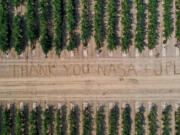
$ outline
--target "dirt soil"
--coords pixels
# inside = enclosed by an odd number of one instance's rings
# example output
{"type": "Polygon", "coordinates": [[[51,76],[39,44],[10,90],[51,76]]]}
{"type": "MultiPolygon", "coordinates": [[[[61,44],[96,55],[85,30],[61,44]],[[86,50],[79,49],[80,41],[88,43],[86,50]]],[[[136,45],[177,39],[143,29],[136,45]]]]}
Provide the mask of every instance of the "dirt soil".
{"type": "MultiPolygon", "coordinates": [[[[84,101],[89,100],[179,100],[180,94],[179,90],[180,88],[180,62],[179,49],[175,48],[176,41],[174,32],[171,39],[164,45],[162,44],[163,38],[163,9],[162,7],[163,1],[161,1],[159,7],[160,14],[159,19],[160,24],[159,31],[159,43],[156,48],[152,50],[152,56],[149,55],[151,51],[146,46],[143,53],[138,55],[133,43],[129,52],[125,55],[121,52],[121,48],[120,46],[114,51],[110,53],[106,48],[106,39],[101,53],[97,57],[93,35],[87,47],[87,57],[83,55],[83,48],[82,44],[73,52],[75,56],[71,57],[71,53],[64,49],[60,57],[56,56],[54,48],[50,51],[47,58],[44,57],[41,47],[38,40],[34,51],[28,45],[22,55],[17,56],[13,48],[8,55],[4,54],[0,51],[0,101],[10,100],[17,101],[24,100],[29,100],[34,101],[41,100],[48,101],[55,100],[59,101],[76,100],[84,101]]],[[[135,20],[136,19],[136,11],[134,3],[132,11],[135,20]]],[[[94,15],[93,9],[94,7],[94,2],[91,2],[92,18],[94,15]]],[[[121,24],[119,23],[118,35],[121,36],[121,24]]],[[[26,9],[23,5],[21,8],[23,15],[26,9]]],[[[133,31],[135,30],[135,26],[136,21],[134,21],[133,27],[133,31]]],[[[119,1],[119,13],[121,10],[121,4],[119,1]]],[[[107,13],[105,13],[105,22],[107,22],[107,13]]],[[[81,3],[78,9],[81,14],[81,3]]],[[[119,21],[121,20],[121,16],[119,14],[119,21]]],[[[173,10],[175,6],[175,2],[174,0],[173,10]]],[[[172,13],[176,13],[174,9],[172,13]]],[[[106,7],[108,2],[106,1],[106,7]]]]}

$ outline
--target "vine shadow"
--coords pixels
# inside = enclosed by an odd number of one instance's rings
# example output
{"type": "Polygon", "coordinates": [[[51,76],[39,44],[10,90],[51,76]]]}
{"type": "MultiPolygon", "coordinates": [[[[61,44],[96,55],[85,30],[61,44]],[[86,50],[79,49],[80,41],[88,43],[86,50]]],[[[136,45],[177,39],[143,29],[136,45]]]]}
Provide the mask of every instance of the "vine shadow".
{"type": "Polygon", "coordinates": [[[120,7],[120,0],[115,0],[116,2],[117,3],[115,9],[116,7],[116,13],[117,13],[116,17],[116,21],[115,28],[116,28],[115,33],[116,31],[115,35],[115,39],[117,42],[117,46],[121,45],[120,44],[120,36],[118,34],[119,28],[118,24],[119,26],[120,21],[118,20],[120,20],[120,16],[117,15],[120,15],[121,11],[117,8],[120,7]]]}
{"type": "MultiPolygon", "coordinates": [[[[129,104],[126,104],[126,106],[123,111],[122,113],[122,118],[123,116],[123,114],[126,113],[127,113],[126,117],[124,118],[126,118],[124,122],[128,122],[126,124],[130,125],[127,127],[129,128],[128,132],[130,135],[132,127],[132,121],[133,123],[131,116],[132,109],[131,108],[129,104]]],[[[126,128],[126,127],[125,126],[125,128],[126,128]]],[[[124,129],[123,128],[123,130],[124,130],[124,129]]]]}
{"type": "MultiPolygon", "coordinates": [[[[144,27],[143,32],[146,34],[144,35],[145,37],[142,43],[143,46],[147,46],[147,43],[144,41],[146,40],[147,28],[146,29],[147,22],[146,24],[147,15],[148,14],[144,13],[144,23],[141,25],[144,27]]],[[[143,5],[145,9],[145,12],[147,10],[148,6],[145,2],[146,1],[143,1],[143,5]]],[[[145,109],[145,108],[144,107],[144,109],[145,109]]]]}
{"type": "Polygon", "coordinates": [[[80,117],[79,119],[80,115],[80,110],[78,105],[75,106],[76,116],[76,132],[75,130],[76,133],[74,134],[79,135],[80,131],[79,133],[79,129],[80,117]]]}
{"type": "Polygon", "coordinates": [[[163,122],[163,126],[166,126],[166,130],[167,131],[163,130],[163,134],[165,131],[165,135],[167,133],[169,133],[169,135],[172,130],[172,128],[170,127],[172,119],[171,115],[170,117],[169,114],[172,110],[172,106],[171,105],[167,105],[163,111],[162,114],[163,115],[162,118],[163,122]]]}
{"type": "Polygon", "coordinates": [[[66,105],[64,105],[61,107],[62,113],[62,125],[63,125],[62,129],[63,135],[67,135],[67,121],[66,116],[67,118],[66,113],[67,115],[67,109],[66,105]]]}
{"type": "MultiPolygon", "coordinates": [[[[38,8],[39,10],[39,0],[35,0],[35,22],[37,25],[37,32],[38,38],[36,39],[37,41],[40,37],[40,18],[38,8]]],[[[32,49],[35,49],[36,47],[36,45],[34,45],[32,49]]]]}
{"type": "Polygon", "coordinates": [[[72,128],[72,130],[70,130],[70,134],[73,132],[71,131],[75,131],[72,133],[75,135],[79,135],[79,124],[80,120],[79,117],[80,113],[80,109],[79,109],[78,105],[76,105],[70,110],[70,114],[68,116],[68,122],[71,123],[70,125],[69,124],[70,128],[72,128]],[[72,126],[71,124],[72,124],[73,124],[72,126]]]}
{"type": "Polygon", "coordinates": [[[103,0],[103,6],[102,11],[103,17],[101,21],[102,21],[102,26],[103,30],[102,28],[103,34],[103,39],[102,48],[104,46],[104,42],[106,38],[106,33],[105,20],[105,14],[106,8],[105,8],[107,4],[107,1],[103,0]]]}
{"type": "MultiPolygon", "coordinates": [[[[134,38],[132,28],[133,30],[133,26],[132,26],[134,22],[133,15],[133,14],[130,9],[130,17],[131,17],[130,24],[131,24],[130,27],[131,33],[129,35],[131,42],[130,46],[134,45],[132,43],[132,39],[134,38]]],[[[130,8],[131,10],[133,6],[133,1],[131,0],[130,1],[130,8]]]]}
{"type": "MultiPolygon", "coordinates": [[[[13,45],[13,40],[12,36],[13,30],[13,26],[14,12],[14,8],[12,0],[8,0],[7,3],[8,1],[8,17],[7,18],[9,22],[8,31],[8,36],[9,40],[8,38],[9,47],[9,51],[12,49],[13,45]]],[[[9,53],[8,51],[7,54],[9,53]]]]}
{"type": "Polygon", "coordinates": [[[24,106],[25,120],[25,135],[28,135],[29,129],[28,130],[29,124],[29,110],[28,105],[26,105],[24,106]]]}
{"type": "MultiPolygon", "coordinates": [[[[143,126],[145,126],[146,122],[145,124],[145,116],[144,115],[145,111],[145,107],[142,105],[141,107],[140,105],[139,111],[136,113],[140,113],[143,114],[141,118],[143,126]]],[[[143,128],[141,133],[143,134],[141,135],[145,135],[145,128],[143,128]]],[[[135,119],[136,119],[136,118],[135,117],[135,119]]]]}
{"type": "Polygon", "coordinates": [[[103,106],[105,105],[101,106],[100,105],[99,110],[101,114],[101,118],[103,118],[101,120],[103,121],[100,122],[101,126],[101,134],[104,135],[106,134],[106,127],[105,114],[105,108],[104,110],[105,106],[103,106]]]}
{"type": "Polygon", "coordinates": [[[53,40],[54,36],[53,29],[53,11],[52,2],[51,4],[52,0],[48,0],[48,7],[47,5],[48,13],[48,21],[47,19],[48,23],[48,30],[50,37],[50,39],[49,39],[51,43],[50,42],[51,46],[48,47],[50,52],[51,48],[52,50],[53,44],[53,40]]]}
{"type": "Polygon", "coordinates": [[[119,108],[117,104],[113,105],[115,106],[110,110],[110,116],[112,112],[113,117],[112,115],[113,118],[112,119],[109,115],[109,121],[113,119],[115,119],[115,123],[114,121],[115,125],[116,134],[118,135],[118,131],[119,121],[119,108]]]}
{"type": "Polygon", "coordinates": [[[15,121],[16,113],[16,109],[15,104],[12,104],[10,107],[10,111],[12,116],[11,119],[12,117],[11,122],[11,134],[14,135],[15,135],[15,121]]]}
{"type": "Polygon", "coordinates": [[[63,9],[63,18],[62,31],[62,49],[58,55],[59,58],[63,49],[64,50],[66,48],[67,42],[67,29],[66,31],[67,25],[66,12],[66,3],[67,5],[66,0],[62,0],[63,4],[62,9],[63,7],[62,11],[63,9]]]}
{"type": "Polygon", "coordinates": [[[76,32],[76,31],[78,28],[78,24],[81,24],[79,23],[81,18],[81,17],[79,13],[80,5],[80,0],[75,0],[75,4],[74,2],[75,6],[75,18],[76,22],[75,27],[76,25],[76,29],[74,33],[74,34],[76,41],[75,39],[76,45],[76,47],[77,49],[80,44],[80,33],[76,32]]]}
{"type": "MultiPolygon", "coordinates": [[[[27,30],[26,25],[25,17],[23,15],[22,17],[22,24],[21,25],[22,29],[23,41],[22,42],[24,46],[23,46],[21,54],[22,53],[23,53],[28,45],[28,42],[26,34],[26,28],[27,30]]],[[[27,55],[27,57],[28,57],[28,56],[27,55]]]]}
{"type": "Polygon", "coordinates": [[[51,104],[51,106],[49,106],[50,116],[50,124],[49,122],[50,126],[50,134],[53,135],[54,133],[54,119],[55,121],[54,112],[54,108],[51,104]]]}
{"type": "Polygon", "coordinates": [[[42,134],[42,116],[41,118],[42,114],[42,108],[39,104],[36,108],[37,113],[38,117],[37,123],[38,133],[41,134],[42,134]]]}
{"type": "MultiPolygon", "coordinates": [[[[88,2],[87,7],[88,21],[89,25],[88,23],[89,27],[90,34],[89,37],[87,39],[87,45],[86,43],[82,45],[85,47],[89,46],[88,45],[88,43],[92,36],[93,28],[93,16],[91,11],[92,1],[93,0],[87,0],[87,4],[88,2]]],[[[82,5],[82,10],[80,11],[83,11],[83,7],[82,5]]],[[[82,22],[82,18],[80,22],[81,24],[82,22]]],[[[80,39],[81,41],[81,36],[80,39]]],[[[82,28],[82,25],[81,26],[82,28]]],[[[82,34],[81,35],[82,37],[82,34]]]]}

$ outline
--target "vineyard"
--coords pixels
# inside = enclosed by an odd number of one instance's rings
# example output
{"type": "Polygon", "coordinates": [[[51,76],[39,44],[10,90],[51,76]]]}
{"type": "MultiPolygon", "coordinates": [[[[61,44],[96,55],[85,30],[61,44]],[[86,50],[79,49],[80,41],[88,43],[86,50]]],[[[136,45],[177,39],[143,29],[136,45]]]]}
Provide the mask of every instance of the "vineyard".
{"type": "Polygon", "coordinates": [[[164,135],[171,135],[174,131],[174,133],[179,134],[179,122],[180,116],[179,112],[180,108],[178,107],[172,111],[172,106],[168,105],[159,107],[154,104],[149,106],[149,109],[145,108],[143,105],[138,107],[134,115],[132,113],[132,107],[128,104],[124,104],[120,107],[118,104],[110,103],[109,106],[99,105],[96,106],[96,110],[91,104],[84,103],[82,108],[78,105],[71,104],[69,106],[58,104],[58,107],[47,104],[43,107],[34,103],[33,104],[33,108],[29,109],[27,105],[23,106],[21,102],[20,108],[18,108],[12,104],[8,104],[7,106],[1,107],[1,111],[0,115],[1,119],[1,127],[0,134],[9,134],[14,133],[19,135],[23,134],[38,135],[42,134],[47,135],[51,134],[64,135],[67,133],[71,135],[77,135],[81,134],[86,135],[93,135],[94,133],[97,135],[109,134],[110,135],[117,135],[121,133],[123,135],[131,135],[135,130],[135,134],[139,135],[143,135],[147,132],[151,135],[157,135],[160,131],[164,135]],[[176,127],[172,127],[173,121],[175,126],[176,127]],[[157,111],[161,108],[161,112],[157,111]],[[80,120],[82,116],[82,122],[80,120]],[[161,115],[161,119],[159,118],[161,115]],[[135,126],[135,128],[132,127],[135,126]]]}
{"type": "Polygon", "coordinates": [[[92,44],[91,40],[94,39],[93,44],[97,47],[93,48],[99,50],[102,48],[107,48],[107,50],[112,51],[121,48],[122,52],[128,52],[131,46],[134,46],[141,54],[147,47],[151,50],[155,48],[159,45],[167,44],[168,40],[175,37],[177,41],[173,46],[178,46],[180,38],[179,26],[180,18],[179,16],[180,8],[179,0],[165,0],[161,1],[157,0],[134,0],[136,1],[126,0],[119,1],[117,0],[110,0],[106,2],[102,0],[96,0],[93,2],[90,0],[67,0],[66,2],[63,0],[31,0],[19,1],[21,0],[8,1],[0,0],[0,48],[3,53],[7,54],[14,48],[15,52],[19,55],[23,53],[28,45],[29,45],[32,51],[40,44],[43,52],[46,58],[53,48],[58,56],[59,56],[63,50],[74,51],[82,44],[86,49],[92,44]],[[173,3],[175,3],[175,12],[173,9],[173,3]],[[160,6],[162,7],[162,11],[159,10],[160,6]],[[161,42],[161,38],[163,38],[163,42],[161,42]]]}
{"type": "Polygon", "coordinates": [[[0,0],[0,135],[180,135],[180,23],[180,0],[0,0]]]}

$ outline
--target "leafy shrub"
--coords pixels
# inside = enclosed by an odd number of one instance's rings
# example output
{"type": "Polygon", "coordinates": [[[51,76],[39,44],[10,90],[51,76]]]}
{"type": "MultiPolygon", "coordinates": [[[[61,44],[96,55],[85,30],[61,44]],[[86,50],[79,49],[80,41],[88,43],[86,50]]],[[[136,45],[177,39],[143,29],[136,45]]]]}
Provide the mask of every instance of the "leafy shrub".
{"type": "Polygon", "coordinates": [[[30,126],[29,131],[30,131],[30,135],[41,135],[41,115],[40,114],[39,107],[37,107],[30,112],[29,125],[30,126]]]}
{"type": "Polygon", "coordinates": [[[51,7],[50,2],[49,0],[41,0],[40,5],[40,30],[41,28],[40,32],[40,36],[41,38],[40,43],[42,47],[42,49],[43,51],[47,58],[47,54],[50,50],[52,46],[52,38],[49,26],[50,26],[50,21],[51,9],[50,11],[51,7]]]}
{"type": "Polygon", "coordinates": [[[180,135],[180,108],[178,108],[178,109],[175,113],[175,125],[176,135],[180,135]]]}
{"type": "Polygon", "coordinates": [[[163,9],[164,7],[164,13],[163,17],[164,25],[164,31],[163,35],[165,39],[164,42],[163,40],[164,45],[171,36],[173,32],[173,23],[172,12],[173,0],[164,0],[163,9]]]}
{"type": "Polygon", "coordinates": [[[94,36],[96,45],[96,49],[100,49],[101,48],[103,44],[104,36],[105,35],[104,32],[104,0],[95,0],[95,6],[94,10],[95,12],[94,25],[94,29],[95,33],[94,36]]]}
{"type": "Polygon", "coordinates": [[[62,108],[57,110],[56,113],[56,129],[57,135],[66,135],[66,113],[67,112],[63,111],[63,106],[62,108]]]}
{"type": "Polygon", "coordinates": [[[150,111],[149,116],[148,114],[149,128],[149,135],[157,135],[158,133],[157,132],[158,128],[157,121],[157,107],[155,106],[153,106],[150,111]]]}
{"type": "Polygon", "coordinates": [[[27,38],[30,42],[31,48],[34,48],[35,47],[35,43],[36,41],[39,37],[39,30],[37,18],[37,13],[36,13],[37,11],[36,6],[37,0],[26,0],[27,5],[26,8],[27,6],[27,11],[25,16],[26,20],[26,26],[27,30],[26,32],[27,38]]]}
{"type": "Polygon", "coordinates": [[[2,135],[10,135],[12,130],[13,122],[12,113],[10,109],[6,108],[5,108],[2,113],[3,122],[2,129],[2,135]]]}
{"type": "Polygon", "coordinates": [[[180,0],[176,0],[176,37],[179,42],[180,42],[180,0]]]}
{"type": "Polygon", "coordinates": [[[102,106],[97,110],[96,115],[96,135],[105,135],[105,120],[104,107],[102,106]]]}
{"type": "Polygon", "coordinates": [[[44,117],[43,122],[43,134],[46,135],[52,134],[53,130],[52,132],[52,120],[53,116],[52,107],[49,107],[46,109],[45,110],[43,113],[43,119],[44,117]]]}
{"type": "Polygon", "coordinates": [[[3,123],[2,118],[2,106],[0,104],[0,134],[2,134],[2,121],[3,123]]]}
{"type": "Polygon", "coordinates": [[[136,4],[137,14],[137,19],[136,17],[137,21],[136,29],[135,33],[136,31],[135,40],[136,48],[138,48],[139,52],[142,52],[144,49],[145,42],[146,32],[146,24],[145,19],[146,21],[146,15],[145,10],[146,12],[146,6],[144,2],[144,0],[135,0],[136,4]]]}
{"type": "Polygon", "coordinates": [[[65,13],[64,4],[63,0],[53,0],[54,9],[53,13],[54,19],[54,30],[55,34],[54,43],[56,51],[56,54],[59,55],[63,48],[63,43],[64,27],[64,21],[65,13]]]}
{"type": "Polygon", "coordinates": [[[89,8],[90,3],[89,5],[89,0],[82,0],[82,15],[81,19],[82,17],[81,24],[81,39],[84,46],[87,46],[88,40],[90,39],[92,30],[91,31],[92,27],[89,12],[90,8],[89,10],[90,6],[89,8]]]}
{"type": "Polygon", "coordinates": [[[149,0],[148,11],[149,14],[148,15],[149,20],[148,29],[148,45],[149,49],[151,49],[155,48],[156,44],[157,44],[158,34],[159,36],[158,31],[158,10],[159,0],[149,0]]]}
{"type": "Polygon", "coordinates": [[[13,2],[16,8],[17,7],[21,5],[19,4],[22,4],[24,0],[13,0],[13,2]]]}
{"type": "Polygon", "coordinates": [[[163,126],[162,131],[163,129],[162,135],[170,135],[171,133],[171,127],[170,123],[171,119],[171,106],[167,106],[163,111],[162,114],[162,118],[163,126]]]}
{"type": "Polygon", "coordinates": [[[135,129],[136,135],[144,135],[145,131],[144,127],[145,125],[144,111],[144,107],[140,107],[139,110],[135,115],[135,129]]]}
{"type": "Polygon", "coordinates": [[[78,135],[79,131],[79,118],[78,114],[79,116],[78,111],[78,107],[76,106],[72,108],[69,115],[69,122],[70,128],[69,126],[70,131],[70,135],[78,135]]]}
{"type": "Polygon", "coordinates": [[[82,135],[92,135],[92,114],[90,106],[87,106],[83,111],[83,131],[82,135]]]}
{"type": "Polygon", "coordinates": [[[76,38],[76,34],[75,30],[77,25],[76,14],[76,9],[75,0],[67,0],[67,28],[68,26],[67,31],[68,29],[69,42],[67,48],[67,50],[71,51],[75,49],[77,47],[76,38]]]}
{"type": "Polygon", "coordinates": [[[122,51],[128,52],[126,51],[128,51],[131,44],[132,44],[132,39],[131,41],[132,37],[132,12],[131,14],[132,1],[130,0],[123,0],[122,3],[122,18],[121,22],[122,26],[122,36],[121,41],[122,51]]]}
{"type": "Polygon", "coordinates": [[[7,52],[10,48],[11,35],[10,20],[9,5],[8,1],[6,0],[0,0],[0,50],[1,48],[2,52],[7,53],[7,52]]]}
{"type": "Polygon", "coordinates": [[[107,40],[108,46],[107,46],[109,50],[117,49],[116,48],[118,44],[117,35],[117,26],[116,28],[117,22],[117,12],[118,14],[117,9],[118,7],[117,0],[109,0],[108,3],[108,22],[107,26],[108,24],[107,35],[107,40]]]}
{"type": "Polygon", "coordinates": [[[16,122],[15,134],[18,135],[26,134],[25,127],[26,119],[24,109],[23,111],[19,110],[17,110],[16,116],[15,120],[16,122]]]}
{"type": "Polygon", "coordinates": [[[131,133],[131,113],[130,115],[131,111],[130,107],[128,104],[124,110],[123,109],[122,116],[122,135],[130,135],[131,133]]]}
{"type": "Polygon", "coordinates": [[[116,105],[110,110],[109,121],[109,135],[118,135],[118,128],[119,122],[118,124],[119,116],[119,109],[117,105],[116,105]]]}
{"type": "Polygon", "coordinates": [[[17,54],[20,55],[22,52],[25,46],[25,41],[24,32],[24,28],[23,17],[19,15],[18,15],[16,16],[15,17],[13,23],[13,34],[14,44],[14,48],[17,54]]]}
{"type": "Polygon", "coordinates": [[[62,126],[62,116],[61,111],[59,108],[56,112],[56,127],[57,135],[62,135],[62,128],[61,130],[62,126]]]}

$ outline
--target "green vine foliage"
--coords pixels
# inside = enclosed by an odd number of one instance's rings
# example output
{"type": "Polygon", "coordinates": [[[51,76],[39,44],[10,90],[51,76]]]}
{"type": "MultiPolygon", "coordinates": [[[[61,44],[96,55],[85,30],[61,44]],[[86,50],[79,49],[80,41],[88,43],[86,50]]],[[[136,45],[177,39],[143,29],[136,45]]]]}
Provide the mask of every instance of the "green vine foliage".
{"type": "Polygon", "coordinates": [[[10,135],[11,134],[11,130],[13,125],[12,120],[12,115],[10,109],[5,108],[2,112],[3,123],[2,128],[2,135],[10,135]]]}
{"type": "Polygon", "coordinates": [[[144,127],[145,125],[144,111],[144,107],[140,107],[139,110],[135,115],[135,129],[136,135],[144,135],[145,131],[144,127]]]}
{"type": "Polygon", "coordinates": [[[109,50],[111,50],[116,49],[116,48],[118,44],[117,35],[117,16],[118,10],[117,12],[118,4],[117,0],[109,0],[108,3],[108,22],[107,26],[108,24],[107,35],[107,40],[108,46],[107,46],[109,50]]]}
{"type": "Polygon", "coordinates": [[[26,120],[25,113],[25,112],[18,109],[16,115],[15,122],[16,120],[15,134],[18,135],[26,134],[25,127],[26,120]]]}
{"type": "Polygon", "coordinates": [[[151,49],[155,48],[156,44],[157,44],[157,40],[159,35],[158,32],[158,10],[159,0],[149,0],[148,11],[148,17],[149,21],[148,26],[148,45],[149,49],[151,49]]]}
{"type": "Polygon", "coordinates": [[[95,12],[94,25],[94,29],[95,33],[94,36],[96,45],[96,49],[100,49],[102,47],[105,34],[103,33],[105,33],[104,28],[104,0],[95,0],[95,6],[94,10],[95,12]]]}
{"type": "Polygon", "coordinates": [[[124,110],[123,109],[122,116],[122,135],[131,135],[131,121],[132,123],[131,118],[131,110],[129,105],[128,104],[124,110]]]}
{"type": "Polygon", "coordinates": [[[2,118],[2,106],[0,104],[0,134],[2,134],[2,121],[3,123],[2,118]]]}
{"type": "Polygon", "coordinates": [[[36,41],[39,37],[39,31],[38,22],[37,20],[38,16],[36,12],[37,12],[37,5],[36,7],[37,0],[26,0],[27,10],[25,17],[26,21],[26,31],[27,29],[26,34],[27,38],[30,42],[31,48],[35,48],[35,43],[36,41]]]}
{"type": "Polygon", "coordinates": [[[2,52],[7,53],[7,52],[10,48],[11,35],[10,20],[9,5],[9,4],[8,0],[0,0],[0,50],[1,48],[2,52]]]}
{"type": "Polygon", "coordinates": [[[180,108],[178,108],[178,109],[175,113],[175,125],[176,135],[180,135],[180,108]]]}
{"type": "Polygon", "coordinates": [[[66,123],[65,125],[66,121],[66,113],[63,108],[63,107],[59,109],[56,111],[56,129],[57,135],[66,135],[66,123]]]}
{"type": "Polygon", "coordinates": [[[146,30],[146,24],[145,19],[146,21],[146,15],[145,10],[146,12],[146,6],[144,2],[144,0],[135,0],[136,4],[137,14],[137,19],[136,17],[137,21],[136,29],[135,40],[136,48],[138,48],[139,52],[142,52],[144,49],[145,44],[146,30]]]}
{"type": "Polygon", "coordinates": [[[162,113],[162,118],[163,126],[162,131],[163,129],[162,135],[170,135],[171,133],[171,127],[170,123],[171,119],[171,106],[167,106],[162,113]]]}
{"type": "Polygon", "coordinates": [[[82,135],[92,135],[92,113],[91,108],[92,107],[88,106],[83,110],[83,131],[82,135]]]}
{"type": "Polygon", "coordinates": [[[70,128],[69,126],[70,132],[70,134],[68,135],[78,135],[79,131],[79,120],[78,107],[76,106],[72,108],[69,115],[69,122],[70,128]]]}
{"type": "Polygon", "coordinates": [[[53,9],[54,23],[54,34],[55,32],[54,45],[56,50],[56,54],[59,55],[60,55],[60,53],[62,50],[64,45],[63,45],[64,29],[64,20],[65,16],[64,1],[62,0],[53,0],[53,4],[54,10],[53,9]]]}
{"type": "Polygon", "coordinates": [[[105,135],[105,120],[104,107],[102,106],[97,110],[96,115],[96,135],[105,135]]]}
{"type": "Polygon", "coordinates": [[[56,129],[57,135],[62,135],[62,128],[61,130],[62,124],[62,116],[61,111],[59,108],[56,112],[56,129]]]}
{"type": "Polygon", "coordinates": [[[163,9],[164,7],[164,13],[163,17],[164,25],[164,31],[163,35],[165,39],[163,42],[164,44],[168,42],[167,41],[171,36],[173,32],[173,21],[172,14],[173,0],[164,0],[163,9]]]}
{"type": "Polygon", "coordinates": [[[178,41],[179,43],[180,41],[180,0],[176,0],[176,37],[178,41]]]}
{"type": "Polygon", "coordinates": [[[41,0],[40,5],[40,30],[41,28],[40,32],[40,36],[41,38],[40,43],[42,47],[42,49],[43,51],[47,58],[47,54],[50,50],[52,46],[52,38],[49,26],[50,26],[50,21],[51,9],[50,11],[51,7],[50,2],[49,0],[41,0]]]}
{"type": "Polygon", "coordinates": [[[89,0],[82,0],[82,15],[81,19],[82,17],[81,24],[81,39],[84,46],[87,46],[88,42],[89,38],[90,39],[92,31],[92,27],[90,17],[90,4],[89,0]]]}
{"type": "Polygon", "coordinates": [[[158,129],[157,121],[158,123],[157,116],[158,116],[157,113],[157,107],[155,106],[153,106],[150,111],[149,116],[148,114],[149,128],[149,135],[158,135],[157,131],[158,129]]]}
{"type": "Polygon", "coordinates": [[[73,49],[77,48],[77,44],[76,40],[77,42],[76,32],[75,32],[77,24],[76,21],[77,23],[76,14],[76,7],[75,0],[67,0],[67,27],[69,39],[69,44],[68,42],[67,50],[70,51],[75,50],[73,49]]]}
{"type": "Polygon", "coordinates": [[[14,44],[14,48],[17,54],[20,55],[24,49],[25,45],[24,29],[23,17],[19,15],[18,15],[16,16],[15,17],[13,23],[13,34],[14,44]]]}
{"type": "Polygon", "coordinates": [[[117,105],[116,105],[110,110],[109,121],[109,135],[118,135],[118,129],[119,121],[118,123],[119,119],[119,109],[117,105]]]}
{"type": "Polygon", "coordinates": [[[122,3],[122,18],[121,22],[122,26],[122,34],[121,41],[122,51],[128,52],[127,51],[129,50],[131,43],[132,45],[132,39],[131,41],[132,37],[132,12],[131,14],[132,1],[130,0],[123,0],[122,3]]]}
{"type": "Polygon", "coordinates": [[[14,6],[17,7],[21,5],[19,4],[21,4],[25,1],[23,0],[13,0],[14,6]]]}
{"type": "Polygon", "coordinates": [[[38,107],[34,108],[36,109],[31,110],[29,120],[29,129],[30,135],[41,135],[41,121],[40,123],[41,119],[40,112],[38,107]]]}
{"type": "Polygon", "coordinates": [[[52,118],[53,116],[52,109],[53,108],[49,107],[46,109],[45,110],[43,113],[43,119],[44,117],[43,122],[43,135],[47,135],[52,134],[53,131],[50,130],[52,130],[51,126],[52,128],[52,118]]]}
{"type": "Polygon", "coordinates": [[[76,38],[77,38],[75,33],[73,32],[74,33],[69,33],[69,43],[67,49],[68,51],[72,51],[76,48],[77,48],[76,38]]]}

